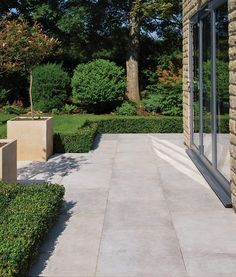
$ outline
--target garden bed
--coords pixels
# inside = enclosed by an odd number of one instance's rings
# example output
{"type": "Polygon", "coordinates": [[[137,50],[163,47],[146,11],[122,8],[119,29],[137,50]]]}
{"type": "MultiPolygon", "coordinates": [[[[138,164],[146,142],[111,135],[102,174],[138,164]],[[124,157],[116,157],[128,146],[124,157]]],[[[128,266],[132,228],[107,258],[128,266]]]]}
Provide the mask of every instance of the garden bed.
{"type": "Polygon", "coordinates": [[[40,185],[13,185],[0,182],[0,257],[0,276],[5,277],[26,276],[32,260],[36,257],[40,243],[55,221],[57,217],[63,201],[64,190],[63,186],[46,184],[40,185]]]}

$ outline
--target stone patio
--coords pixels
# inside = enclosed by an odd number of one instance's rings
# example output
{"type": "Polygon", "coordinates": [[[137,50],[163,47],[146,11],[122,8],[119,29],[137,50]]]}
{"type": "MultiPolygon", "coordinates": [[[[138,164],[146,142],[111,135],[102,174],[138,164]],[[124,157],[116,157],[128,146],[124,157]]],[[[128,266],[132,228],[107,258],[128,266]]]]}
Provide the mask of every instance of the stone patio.
{"type": "Polygon", "coordinates": [[[19,180],[26,183],[48,181],[62,184],[66,187],[65,205],[57,223],[48,235],[45,242],[41,247],[40,254],[31,271],[29,276],[60,277],[202,277],[236,277],[236,215],[232,209],[225,209],[185,153],[182,135],[171,134],[143,135],[138,135],[103,135],[97,142],[96,149],[87,154],[72,154],[56,155],[46,163],[38,163],[21,162],[18,166],[19,180]]]}

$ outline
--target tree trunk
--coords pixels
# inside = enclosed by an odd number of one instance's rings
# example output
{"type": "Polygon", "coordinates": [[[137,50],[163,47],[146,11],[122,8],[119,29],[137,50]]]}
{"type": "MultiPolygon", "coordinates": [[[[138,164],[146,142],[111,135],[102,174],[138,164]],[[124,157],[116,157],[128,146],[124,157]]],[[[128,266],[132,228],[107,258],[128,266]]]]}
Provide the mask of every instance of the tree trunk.
{"type": "Polygon", "coordinates": [[[32,71],[30,71],[30,82],[29,95],[30,99],[31,113],[32,121],[34,118],[34,112],[33,107],[32,92],[32,86],[33,80],[32,71]]]}
{"type": "Polygon", "coordinates": [[[127,95],[130,101],[131,100],[137,102],[140,100],[139,83],[139,70],[138,66],[139,36],[140,26],[139,21],[136,14],[133,12],[131,12],[130,17],[130,27],[129,42],[128,55],[126,63],[127,75],[127,95]]]}

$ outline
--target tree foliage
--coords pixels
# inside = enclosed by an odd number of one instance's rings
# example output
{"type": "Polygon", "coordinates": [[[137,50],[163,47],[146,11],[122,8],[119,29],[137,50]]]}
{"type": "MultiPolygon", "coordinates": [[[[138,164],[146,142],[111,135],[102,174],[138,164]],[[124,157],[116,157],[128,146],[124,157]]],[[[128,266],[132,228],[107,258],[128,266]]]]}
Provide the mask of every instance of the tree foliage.
{"type": "MultiPolygon", "coordinates": [[[[15,0],[2,0],[0,4],[0,18],[14,20],[22,15],[32,27],[34,21],[38,22],[46,35],[50,37],[56,37],[61,41],[57,53],[53,56],[49,55],[45,61],[63,63],[63,67],[71,74],[76,66],[81,63],[87,63],[94,59],[108,59],[114,62],[120,66],[124,67],[132,54],[130,50],[133,46],[131,42],[133,38],[137,39],[137,44],[135,48],[138,60],[138,72],[140,91],[144,90],[150,83],[146,73],[152,74],[156,72],[157,65],[169,64],[171,60],[175,66],[181,67],[182,28],[181,17],[181,8],[180,1],[174,0],[129,0],[127,1],[115,0],[29,0],[25,1],[15,0]],[[135,13],[138,22],[137,35],[131,37],[130,28],[130,16],[135,13]]],[[[0,81],[2,87],[5,77],[0,81]]],[[[18,90],[14,93],[18,94],[18,90]]]]}
{"type": "Polygon", "coordinates": [[[24,19],[15,20],[11,20],[3,19],[0,23],[1,27],[0,34],[0,68],[2,72],[7,71],[14,71],[25,72],[27,73],[31,71],[33,67],[43,61],[46,56],[49,55],[52,50],[57,43],[57,39],[50,38],[45,34],[43,33],[42,29],[39,25],[35,23],[31,27],[24,19]]]}

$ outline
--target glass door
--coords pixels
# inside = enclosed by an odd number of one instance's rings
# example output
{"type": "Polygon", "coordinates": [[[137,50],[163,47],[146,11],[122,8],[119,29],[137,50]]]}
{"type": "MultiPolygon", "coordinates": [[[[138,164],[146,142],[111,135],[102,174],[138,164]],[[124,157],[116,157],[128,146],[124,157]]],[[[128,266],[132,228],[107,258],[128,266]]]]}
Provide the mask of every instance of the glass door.
{"type": "Polygon", "coordinates": [[[193,130],[193,142],[196,148],[199,149],[200,145],[200,105],[199,78],[199,25],[200,24],[196,23],[192,26],[193,46],[193,77],[192,75],[193,80],[192,84],[193,92],[193,122],[192,126],[193,130]]]}
{"type": "Polygon", "coordinates": [[[203,140],[202,151],[204,155],[211,164],[212,162],[212,144],[213,146],[212,139],[212,115],[213,110],[212,93],[212,59],[211,61],[212,53],[211,27],[211,13],[208,12],[201,20],[202,36],[201,41],[202,39],[202,55],[201,59],[202,75],[201,82],[202,80],[202,92],[201,90],[202,96],[202,124],[203,140]]]}
{"type": "Polygon", "coordinates": [[[190,78],[192,98],[191,110],[192,119],[191,128],[192,148],[206,166],[218,178],[225,181],[228,185],[230,164],[229,163],[230,158],[229,147],[229,73],[228,69],[229,59],[228,30],[228,8],[227,1],[221,0],[210,1],[206,7],[193,17],[191,24],[191,41],[190,49],[191,53],[190,78]]]}
{"type": "Polygon", "coordinates": [[[229,61],[228,30],[228,10],[227,3],[226,3],[216,9],[215,14],[215,20],[216,42],[216,123],[217,129],[216,127],[217,135],[216,133],[217,151],[217,168],[220,173],[228,180],[230,180],[230,157],[229,148],[230,144],[229,127],[229,65],[229,61]]]}

